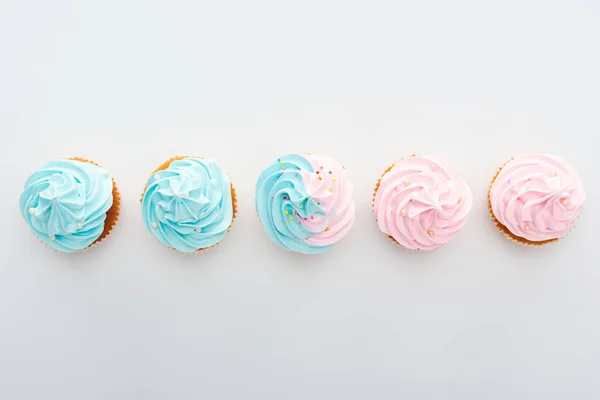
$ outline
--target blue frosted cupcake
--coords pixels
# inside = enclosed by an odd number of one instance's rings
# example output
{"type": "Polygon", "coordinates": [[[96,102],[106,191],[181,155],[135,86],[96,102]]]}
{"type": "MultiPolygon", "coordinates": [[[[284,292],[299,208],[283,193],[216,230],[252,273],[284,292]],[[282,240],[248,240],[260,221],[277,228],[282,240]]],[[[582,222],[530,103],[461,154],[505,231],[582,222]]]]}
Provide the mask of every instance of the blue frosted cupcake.
{"type": "Polygon", "coordinates": [[[347,176],[345,169],[336,161],[329,157],[309,154],[290,154],[280,158],[267,167],[261,174],[256,185],[256,210],[265,231],[272,241],[286,250],[308,254],[321,253],[343,238],[352,227],[355,217],[355,206],[353,198],[353,187],[347,176]]]}
{"type": "Polygon", "coordinates": [[[120,206],[120,197],[115,183],[109,172],[91,161],[79,158],[64,160],[57,160],[48,163],[28,178],[19,201],[20,211],[28,225],[40,239],[55,250],[70,253],[85,249],[101,241],[108,236],[118,219],[120,206]]]}
{"type": "Polygon", "coordinates": [[[226,236],[236,216],[237,206],[236,194],[229,177],[215,160],[207,158],[179,156],[169,160],[156,169],[148,180],[141,200],[143,220],[147,228],[158,241],[171,248],[186,253],[198,252],[214,246],[226,236]]]}

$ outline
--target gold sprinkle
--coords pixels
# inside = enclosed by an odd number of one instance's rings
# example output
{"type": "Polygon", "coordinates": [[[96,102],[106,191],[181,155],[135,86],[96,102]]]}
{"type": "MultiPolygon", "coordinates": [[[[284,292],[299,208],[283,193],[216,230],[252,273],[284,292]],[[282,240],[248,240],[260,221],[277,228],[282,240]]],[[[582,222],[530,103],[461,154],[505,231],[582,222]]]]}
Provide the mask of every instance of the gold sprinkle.
{"type": "Polygon", "coordinates": [[[291,221],[292,219],[293,221],[293,217],[292,217],[287,218],[291,221]]]}
{"type": "Polygon", "coordinates": [[[290,213],[288,211],[284,211],[284,214],[287,215],[290,213]]]}
{"type": "Polygon", "coordinates": [[[330,228],[328,227],[324,230],[326,231],[330,231],[330,228]]]}

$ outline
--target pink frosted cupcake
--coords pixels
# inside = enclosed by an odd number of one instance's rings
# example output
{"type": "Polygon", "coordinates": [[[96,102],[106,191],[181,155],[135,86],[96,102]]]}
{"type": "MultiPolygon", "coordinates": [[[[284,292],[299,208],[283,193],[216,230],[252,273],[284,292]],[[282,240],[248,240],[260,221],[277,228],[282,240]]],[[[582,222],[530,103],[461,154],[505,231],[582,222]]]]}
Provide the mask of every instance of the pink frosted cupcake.
{"type": "Polygon", "coordinates": [[[585,196],[583,185],[576,171],[569,163],[557,156],[546,154],[526,154],[514,158],[500,168],[493,179],[488,192],[488,201],[490,216],[499,230],[512,240],[525,245],[538,246],[553,242],[567,235],[574,225],[581,212],[585,196]]]}
{"type": "Polygon", "coordinates": [[[401,160],[387,169],[375,187],[374,198],[374,211],[380,230],[403,247],[413,250],[432,250],[454,239],[466,222],[472,203],[472,193],[465,182],[451,166],[434,156],[412,156],[401,160]]]}

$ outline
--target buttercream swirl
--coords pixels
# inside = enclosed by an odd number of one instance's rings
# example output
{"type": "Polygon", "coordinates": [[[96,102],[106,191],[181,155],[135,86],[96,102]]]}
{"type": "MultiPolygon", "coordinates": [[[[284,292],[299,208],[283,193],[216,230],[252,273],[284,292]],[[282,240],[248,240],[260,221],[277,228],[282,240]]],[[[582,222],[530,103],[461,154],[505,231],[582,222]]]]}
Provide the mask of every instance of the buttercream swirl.
{"type": "Polygon", "coordinates": [[[153,173],[149,179],[142,200],[142,213],[144,222],[149,231],[162,243],[169,247],[184,252],[193,252],[213,246],[225,237],[233,220],[233,205],[231,183],[228,176],[214,159],[188,157],[172,161],[167,168],[153,173]]]}
{"type": "Polygon", "coordinates": [[[374,197],[374,212],[380,229],[401,245],[409,249],[432,250],[454,239],[466,222],[473,201],[471,192],[468,186],[455,170],[445,162],[432,156],[413,156],[400,161],[384,174],[379,183],[374,197]]]}
{"type": "Polygon", "coordinates": [[[576,171],[569,163],[557,156],[546,154],[527,154],[516,157],[505,165],[498,174],[490,187],[489,198],[493,214],[497,221],[515,235],[529,241],[536,242],[551,240],[563,237],[571,230],[581,212],[585,194],[582,182],[576,171]]]}
{"type": "Polygon", "coordinates": [[[338,241],[351,229],[355,216],[355,206],[353,198],[353,187],[347,176],[345,169],[332,158],[322,156],[303,154],[291,154],[280,158],[261,173],[256,185],[256,209],[265,231],[272,241],[287,250],[308,254],[322,253],[338,241]]]}
{"type": "Polygon", "coordinates": [[[27,223],[38,237],[47,244],[58,251],[69,253],[86,248],[99,238],[103,232],[107,212],[113,204],[112,179],[107,170],[87,162],[72,160],[57,160],[48,163],[28,178],[19,202],[21,212],[27,223]]]}

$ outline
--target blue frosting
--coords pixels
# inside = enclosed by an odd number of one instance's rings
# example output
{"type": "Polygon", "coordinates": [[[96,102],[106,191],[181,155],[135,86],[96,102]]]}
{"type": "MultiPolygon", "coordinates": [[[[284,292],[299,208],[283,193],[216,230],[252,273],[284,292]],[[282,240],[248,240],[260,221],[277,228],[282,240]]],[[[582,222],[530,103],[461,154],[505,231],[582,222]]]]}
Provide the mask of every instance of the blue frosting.
{"type": "Polygon", "coordinates": [[[188,158],[172,161],[167,169],[153,173],[147,183],[147,187],[142,200],[142,212],[144,223],[149,230],[159,241],[167,246],[183,252],[192,252],[213,246],[223,239],[233,221],[233,205],[230,179],[214,159],[188,158]]]}
{"type": "Polygon", "coordinates": [[[313,167],[307,159],[297,154],[292,154],[282,157],[265,169],[261,174],[256,185],[256,209],[264,229],[267,234],[272,241],[287,250],[308,254],[317,254],[326,250],[332,245],[319,246],[305,240],[316,234],[303,225],[289,220],[288,216],[296,213],[303,218],[309,218],[313,216],[324,216],[326,212],[307,192],[301,176],[297,171],[315,172],[313,167]]]}
{"type": "Polygon", "coordinates": [[[47,164],[40,170],[31,175],[27,180],[19,202],[20,210],[24,218],[36,235],[47,244],[57,250],[69,253],[86,248],[94,242],[103,233],[106,214],[113,204],[112,191],[113,187],[111,175],[105,169],[86,162],[71,160],[57,160],[47,164]]]}

